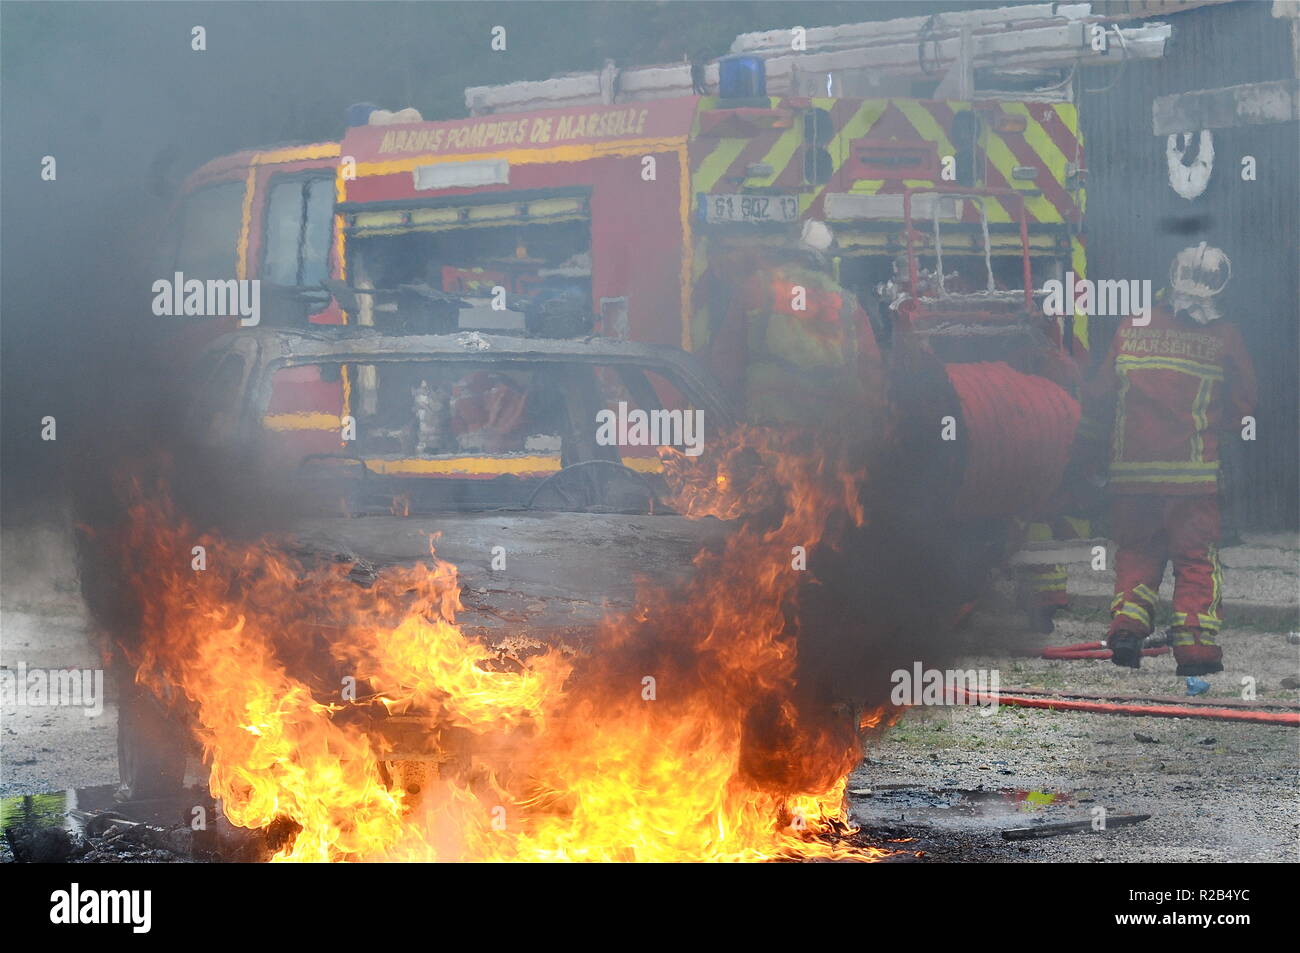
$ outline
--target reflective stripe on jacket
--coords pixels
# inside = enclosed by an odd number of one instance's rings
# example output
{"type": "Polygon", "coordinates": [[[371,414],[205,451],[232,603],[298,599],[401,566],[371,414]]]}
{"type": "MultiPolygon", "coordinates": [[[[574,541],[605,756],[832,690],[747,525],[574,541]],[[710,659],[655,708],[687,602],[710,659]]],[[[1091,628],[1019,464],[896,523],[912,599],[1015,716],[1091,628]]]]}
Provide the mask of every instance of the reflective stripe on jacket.
{"type": "Polygon", "coordinates": [[[1111,431],[1110,482],[1113,491],[1124,493],[1185,494],[1215,493],[1220,462],[1218,443],[1220,430],[1239,431],[1242,418],[1252,412],[1256,398],[1255,376],[1237,328],[1219,320],[1203,327],[1177,318],[1164,305],[1153,308],[1148,326],[1134,326],[1131,317],[1117,331],[1109,354],[1091,388],[1094,420],[1113,403],[1113,427],[1111,431]]]}

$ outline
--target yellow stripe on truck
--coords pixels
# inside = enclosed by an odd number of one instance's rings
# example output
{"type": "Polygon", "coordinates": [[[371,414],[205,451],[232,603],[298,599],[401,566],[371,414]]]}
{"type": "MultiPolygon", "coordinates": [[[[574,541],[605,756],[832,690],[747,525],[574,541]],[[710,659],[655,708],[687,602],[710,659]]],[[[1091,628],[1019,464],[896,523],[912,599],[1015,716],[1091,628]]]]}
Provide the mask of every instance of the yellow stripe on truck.
{"type": "Polygon", "coordinates": [[[254,155],[252,161],[253,165],[274,164],[338,157],[341,151],[341,143],[335,142],[288,147],[269,151],[260,152],[254,155]]]}
{"type": "Polygon", "coordinates": [[[342,430],[340,416],[335,414],[312,412],[300,412],[296,413],[280,413],[263,415],[262,424],[265,429],[278,432],[295,431],[329,431],[334,432],[342,430]]]}
{"type": "Polygon", "coordinates": [[[663,471],[661,458],[657,457],[624,457],[621,462],[625,466],[640,473],[659,473],[663,471]]]}
{"type": "MultiPolygon", "coordinates": [[[[1071,268],[1077,280],[1085,280],[1087,273],[1086,252],[1083,244],[1078,235],[1073,235],[1071,239],[1071,268]]],[[[1089,316],[1075,307],[1073,326],[1075,336],[1079,341],[1086,353],[1090,350],[1089,316]]]]}
{"type": "Polygon", "coordinates": [[[431,153],[378,162],[357,163],[356,173],[358,178],[409,172],[421,166],[450,163],[461,163],[495,158],[505,159],[512,165],[570,163],[602,158],[631,157],[648,154],[673,152],[686,146],[687,139],[682,136],[649,139],[627,140],[557,146],[546,148],[486,151],[480,153],[443,155],[431,153]]]}
{"type": "Polygon", "coordinates": [[[431,475],[464,474],[487,475],[513,474],[517,475],[559,471],[562,467],[558,455],[530,455],[514,457],[499,457],[467,456],[433,459],[390,459],[384,458],[366,459],[365,463],[374,473],[393,475],[431,475]]]}

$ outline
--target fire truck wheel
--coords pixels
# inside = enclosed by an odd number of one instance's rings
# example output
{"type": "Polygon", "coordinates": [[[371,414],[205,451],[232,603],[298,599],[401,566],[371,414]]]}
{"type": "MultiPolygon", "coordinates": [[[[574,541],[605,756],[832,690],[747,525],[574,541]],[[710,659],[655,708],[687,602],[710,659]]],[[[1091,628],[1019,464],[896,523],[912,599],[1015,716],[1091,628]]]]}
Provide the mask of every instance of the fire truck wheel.
{"type": "Polygon", "coordinates": [[[118,717],[118,755],[121,786],[119,795],[128,800],[150,799],[173,795],[181,791],[184,785],[187,752],[183,741],[178,737],[174,724],[161,705],[147,690],[133,684],[123,686],[118,717]]]}

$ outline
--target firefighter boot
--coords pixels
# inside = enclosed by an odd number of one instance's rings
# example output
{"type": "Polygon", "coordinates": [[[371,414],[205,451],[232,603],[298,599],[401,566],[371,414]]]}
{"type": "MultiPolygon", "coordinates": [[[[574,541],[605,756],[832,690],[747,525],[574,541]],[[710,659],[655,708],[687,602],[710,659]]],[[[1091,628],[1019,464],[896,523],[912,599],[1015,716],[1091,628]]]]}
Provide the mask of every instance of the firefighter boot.
{"type": "Polygon", "coordinates": [[[1177,664],[1176,675],[1181,676],[1201,676],[1223,671],[1221,647],[1217,645],[1214,634],[1206,630],[1185,628],[1173,630],[1171,636],[1173,651],[1177,664]]]}
{"type": "Polygon", "coordinates": [[[1139,669],[1142,656],[1142,650],[1145,639],[1143,634],[1126,630],[1119,630],[1109,634],[1106,643],[1112,653],[1111,659],[1114,664],[1135,669],[1139,669]]]}

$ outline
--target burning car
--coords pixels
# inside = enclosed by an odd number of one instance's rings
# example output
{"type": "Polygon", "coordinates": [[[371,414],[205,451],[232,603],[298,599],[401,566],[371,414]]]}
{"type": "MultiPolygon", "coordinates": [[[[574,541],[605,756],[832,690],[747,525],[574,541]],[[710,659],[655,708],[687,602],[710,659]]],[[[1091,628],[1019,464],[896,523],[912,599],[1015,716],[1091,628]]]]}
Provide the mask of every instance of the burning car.
{"type": "Polygon", "coordinates": [[[846,777],[861,755],[858,729],[881,725],[886,713],[796,701],[798,621],[790,612],[803,574],[788,556],[791,538],[816,549],[831,513],[861,523],[853,477],[757,428],[732,427],[729,408],[690,354],[619,340],[541,338],[478,332],[418,336],[346,327],[236,332],[213,343],[201,362],[185,424],[215,464],[175,474],[171,485],[136,479],[119,526],[98,532],[81,556],[88,601],[113,629],[122,666],[119,737],[124,796],[147,799],[180,789],[194,744],[201,745],[209,789],[232,826],[263,833],[269,853],[279,860],[754,860],[810,856],[871,858],[887,853],[851,840],[843,809],[846,777]],[[246,509],[274,516],[253,535],[198,517],[172,495],[240,480],[249,475],[246,509]],[[341,385],[346,413],[327,419],[293,404],[320,383],[341,385]],[[692,457],[684,419],[702,413],[710,452],[692,457]]]}
{"type": "MultiPolygon", "coordinates": [[[[509,660],[557,645],[576,653],[588,648],[595,624],[609,613],[630,610],[637,579],[667,582],[689,573],[695,553],[722,537],[721,520],[688,520],[668,506],[659,450],[673,445],[673,423],[689,413],[720,429],[732,421],[727,403],[690,354],[608,338],[552,339],[471,332],[446,335],[396,335],[363,328],[318,327],[310,330],[248,330],[218,339],[202,358],[186,429],[231,469],[246,469],[295,507],[287,528],[296,554],[309,564],[342,567],[353,587],[365,590],[383,571],[430,560],[432,537],[438,559],[454,565],[461,600],[460,629],[509,660]],[[598,420],[620,412],[625,425],[629,405],[664,425],[660,445],[635,438],[601,442],[598,420]],[[321,382],[344,382],[352,404],[338,419],[296,410],[294,404],[321,382]]],[[[136,690],[125,699],[119,748],[124,786],[136,797],[160,794],[181,784],[184,768],[183,744],[166,727],[151,693],[136,690]]],[[[388,763],[447,756],[451,742],[428,738],[421,719],[375,705],[376,729],[390,746],[388,763]]],[[[333,651],[312,652],[305,678],[322,689],[321,704],[340,695],[348,675],[333,651]]],[[[314,642],[333,625],[347,625],[325,609],[314,642]]]]}

